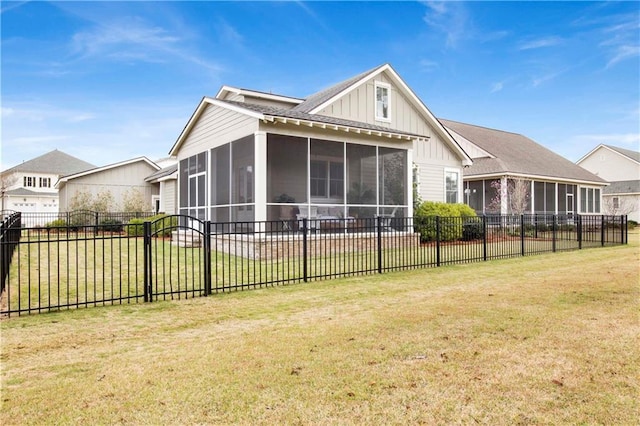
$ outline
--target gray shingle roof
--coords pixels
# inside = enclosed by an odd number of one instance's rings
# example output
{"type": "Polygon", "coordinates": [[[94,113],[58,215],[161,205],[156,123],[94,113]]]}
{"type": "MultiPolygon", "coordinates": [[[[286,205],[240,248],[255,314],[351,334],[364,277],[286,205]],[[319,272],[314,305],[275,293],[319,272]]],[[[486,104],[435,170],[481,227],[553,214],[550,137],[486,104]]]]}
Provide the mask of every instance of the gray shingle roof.
{"type": "Polygon", "coordinates": [[[496,158],[482,158],[474,159],[472,165],[464,170],[464,175],[468,176],[492,174],[508,174],[513,173],[538,176],[547,176],[551,178],[560,178],[598,183],[604,183],[604,180],[588,171],[528,138],[522,135],[448,120],[440,119],[442,124],[458,133],[496,158]]]}
{"type": "Polygon", "coordinates": [[[628,181],[615,181],[610,183],[610,185],[603,190],[603,194],[625,194],[640,193],[640,180],[630,180],[628,181]]]}
{"type": "Polygon", "coordinates": [[[5,191],[5,194],[11,196],[41,196],[58,197],[58,192],[43,192],[33,191],[28,189],[22,188],[18,188],[11,190],[5,191]]]}
{"type": "Polygon", "coordinates": [[[368,130],[386,132],[418,137],[425,137],[420,135],[361,122],[316,114],[311,114],[291,109],[286,109],[265,105],[260,105],[234,101],[222,100],[218,100],[241,108],[243,108],[266,115],[287,118],[303,120],[342,126],[345,126],[368,130]]]}
{"type": "Polygon", "coordinates": [[[178,168],[178,164],[175,164],[161,169],[156,172],[145,178],[145,181],[151,181],[157,179],[159,179],[163,177],[168,176],[176,172],[178,168]]]}
{"type": "Polygon", "coordinates": [[[636,161],[636,162],[640,162],[640,152],[627,149],[613,146],[609,145],[603,145],[615,151],[636,161]]]}
{"type": "Polygon", "coordinates": [[[24,162],[18,165],[4,171],[3,173],[10,172],[24,172],[47,173],[61,175],[67,175],[76,173],[96,167],[96,166],[60,151],[56,149],[40,156],[24,162]]]}
{"type": "Polygon", "coordinates": [[[307,97],[305,101],[296,106],[291,110],[308,113],[318,106],[325,102],[357,82],[385,65],[383,64],[348,79],[307,97]]]}

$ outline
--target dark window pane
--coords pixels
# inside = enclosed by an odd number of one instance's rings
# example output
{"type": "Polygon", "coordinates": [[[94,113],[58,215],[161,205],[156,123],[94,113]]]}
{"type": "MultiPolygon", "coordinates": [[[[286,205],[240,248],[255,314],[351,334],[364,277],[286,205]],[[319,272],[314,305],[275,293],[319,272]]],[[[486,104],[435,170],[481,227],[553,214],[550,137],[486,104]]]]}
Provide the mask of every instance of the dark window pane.
{"type": "Polygon", "coordinates": [[[347,195],[347,203],[352,204],[375,204],[377,188],[376,149],[374,146],[370,146],[351,144],[347,144],[347,174],[348,178],[347,195]]]}
{"type": "Polygon", "coordinates": [[[307,163],[308,159],[307,152],[308,146],[306,138],[267,134],[267,202],[307,203],[307,163]]]}
{"type": "Polygon", "coordinates": [[[179,167],[179,193],[180,207],[188,207],[188,187],[189,183],[188,180],[189,173],[188,172],[188,159],[180,160],[179,167]]]}
{"type": "Polygon", "coordinates": [[[407,177],[407,152],[403,150],[387,148],[379,148],[378,170],[379,186],[379,203],[385,205],[406,205],[407,193],[406,185],[407,177]]]}

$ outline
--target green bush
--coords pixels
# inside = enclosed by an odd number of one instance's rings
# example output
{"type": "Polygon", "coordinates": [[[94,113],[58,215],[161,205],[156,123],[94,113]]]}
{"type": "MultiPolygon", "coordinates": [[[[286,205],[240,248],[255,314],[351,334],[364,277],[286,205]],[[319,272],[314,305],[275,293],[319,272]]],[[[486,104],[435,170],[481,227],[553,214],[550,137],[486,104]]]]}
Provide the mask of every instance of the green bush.
{"type": "Polygon", "coordinates": [[[170,236],[172,231],[176,230],[178,223],[178,217],[170,217],[165,214],[161,214],[145,218],[135,218],[130,220],[126,226],[126,233],[130,236],[144,236],[144,229],[143,224],[148,221],[152,223],[152,230],[151,228],[152,235],[162,237],[170,236]]]}
{"type": "Polygon", "coordinates": [[[67,222],[63,219],[56,219],[52,221],[45,224],[45,228],[65,227],[67,226],[67,222]]]}
{"type": "Polygon", "coordinates": [[[104,232],[113,232],[118,233],[122,232],[123,228],[123,225],[121,221],[114,219],[105,219],[100,222],[100,228],[98,228],[104,232]]]}
{"type": "Polygon", "coordinates": [[[464,232],[464,223],[474,223],[468,229],[466,237],[470,238],[482,231],[478,229],[474,220],[469,220],[469,218],[476,218],[476,213],[472,208],[464,204],[454,204],[428,201],[422,203],[414,213],[415,219],[414,227],[416,232],[420,233],[420,238],[422,242],[437,240],[437,221],[436,217],[440,217],[440,241],[452,241],[459,240],[465,237],[464,232]]]}
{"type": "Polygon", "coordinates": [[[634,229],[638,226],[638,222],[633,220],[628,220],[627,224],[629,229],[634,229]]]}

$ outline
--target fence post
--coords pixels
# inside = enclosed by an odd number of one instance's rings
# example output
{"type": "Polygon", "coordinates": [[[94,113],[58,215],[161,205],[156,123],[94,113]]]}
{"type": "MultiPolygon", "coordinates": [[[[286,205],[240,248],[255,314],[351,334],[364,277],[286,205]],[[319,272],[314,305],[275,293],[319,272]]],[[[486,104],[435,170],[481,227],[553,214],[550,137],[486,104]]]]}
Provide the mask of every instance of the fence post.
{"type": "Polygon", "coordinates": [[[203,244],[204,264],[204,295],[206,296],[210,295],[212,291],[211,256],[211,221],[205,221],[204,224],[203,244]]]}
{"type": "Polygon", "coordinates": [[[601,246],[604,247],[605,243],[605,215],[601,215],[601,246]]]}
{"type": "Polygon", "coordinates": [[[307,267],[308,253],[307,254],[308,248],[307,234],[308,230],[308,219],[304,217],[302,221],[303,223],[303,281],[306,282],[308,281],[308,271],[307,267]]]}
{"type": "Polygon", "coordinates": [[[482,218],[482,227],[483,233],[482,231],[483,237],[483,261],[487,261],[487,233],[488,229],[487,224],[487,217],[483,213],[482,218]]]}
{"type": "Polygon", "coordinates": [[[439,267],[441,264],[440,241],[441,236],[440,223],[440,216],[435,216],[436,224],[436,265],[439,267]]]}
{"type": "Polygon", "coordinates": [[[621,215],[620,218],[621,239],[621,244],[625,244],[625,224],[626,220],[625,219],[625,215],[621,215]]]}
{"type": "Polygon", "coordinates": [[[524,258],[525,254],[525,227],[524,214],[521,214],[520,227],[520,236],[521,250],[521,254],[524,258]]]}
{"type": "Polygon", "coordinates": [[[96,211],[94,217],[95,215],[95,222],[94,235],[97,236],[98,234],[99,216],[99,212],[96,211]]]}
{"type": "Polygon", "coordinates": [[[151,250],[151,223],[146,220],[143,224],[143,234],[144,268],[144,302],[152,302],[152,273],[151,250]]]}
{"type": "Polygon", "coordinates": [[[382,238],[382,220],[381,216],[376,216],[377,241],[377,255],[378,269],[378,273],[382,274],[382,238]]]}
{"type": "Polygon", "coordinates": [[[581,249],[582,249],[582,217],[581,215],[577,215],[577,228],[578,248],[581,249]]]}
{"type": "Polygon", "coordinates": [[[551,217],[553,217],[552,224],[552,252],[556,252],[557,248],[556,247],[556,237],[557,239],[556,232],[556,227],[557,215],[555,214],[551,217]]]}

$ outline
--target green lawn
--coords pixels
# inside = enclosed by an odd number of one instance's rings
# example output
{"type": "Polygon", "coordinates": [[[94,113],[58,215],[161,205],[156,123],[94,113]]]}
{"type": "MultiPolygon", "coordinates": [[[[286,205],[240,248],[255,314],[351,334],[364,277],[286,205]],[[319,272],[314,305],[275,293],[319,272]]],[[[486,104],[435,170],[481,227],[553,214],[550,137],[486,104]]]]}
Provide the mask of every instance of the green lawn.
{"type": "Polygon", "coordinates": [[[12,424],[341,424],[636,424],[640,414],[638,402],[640,369],[639,278],[639,248],[637,231],[628,245],[326,281],[170,302],[104,307],[13,318],[1,321],[2,401],[0,424],[12,424]]]}

